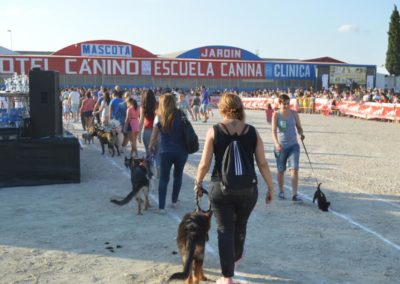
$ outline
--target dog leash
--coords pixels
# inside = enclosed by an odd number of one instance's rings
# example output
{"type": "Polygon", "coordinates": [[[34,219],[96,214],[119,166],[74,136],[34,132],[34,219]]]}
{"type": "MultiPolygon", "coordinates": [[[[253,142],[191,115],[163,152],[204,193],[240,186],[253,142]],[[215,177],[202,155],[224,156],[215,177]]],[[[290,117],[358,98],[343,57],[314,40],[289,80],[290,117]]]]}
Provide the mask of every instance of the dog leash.
{"type": "Polygon", "coordinates": [[[301,139],[302,144],[304,149],[310,165],[312,172],[314,178],[315,178],[317,185],[318,187],[319,185],[319,183],[314,171],[309,155],[305,145],[303,139],[301,139]]]}
{"type": "MultiPolygon", "coordinates": [[[[202,210],[200,206],[200,201],[201,197],[198,195],[196,195],[196,211],[204,212],[208,212],[210,209],[210,207],[208,211],[206,211],[202,210]]],[[[208,191],[202,187],[201,186],[201,191],[203,196],[204,194],[208,196],[208,191]]]]}

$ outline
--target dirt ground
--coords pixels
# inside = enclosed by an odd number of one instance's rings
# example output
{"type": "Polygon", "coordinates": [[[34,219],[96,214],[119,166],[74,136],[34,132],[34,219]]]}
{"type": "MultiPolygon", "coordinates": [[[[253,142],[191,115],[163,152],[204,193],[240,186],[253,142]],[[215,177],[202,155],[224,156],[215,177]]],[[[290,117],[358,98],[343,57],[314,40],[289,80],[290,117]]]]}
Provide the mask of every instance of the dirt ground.
{"type": "MultiPolygon", "coordinates": [[[[236,272],[235,283],[400,283],[400,124],[316,115],[302,114],[301,118],[306,137],[305,142],[318,180],[323,183],[322,188],[332,205],[329,213],[321,212],[311,200],[317,186],[303,149],[301,154],[299,190],[305,200],[303,204],[293,204],[288,200],[282,201],[275,199],[271,205],[264,205],[266,187],[262,181],[259,186],[260,194],[258,203],[249,220],[244,258],[236,272]]],[[[123,154],[119,157],[101,156],[99,143],[96,139],[95,144],[83,145],[81,152],[81,183],[44,186],[5,188],[0,189],[0,283],[164,283],[172,273],[182,270],[175,240],[177,227],[181,217],[194,209],[193,180],[201,153],[191,154],[185,168],[183,185],[180,196],[181,206],[177,209],[167,209],[167,215],[158,215],[156,210],[158,197],[156,189],[151,192],[152,208],[141,216],[136,215],[136,202],[120,207],[108,202],[111,196],[124,196],[130,189],[130,174],[123,164],[123,154]],[[114,247],[113,252],[105,247],[114,247]]],[[[263,137],[266,155],[276,182],[276,168],[272,152],[271,130],[262,111],[247,111],[247,121],[255,126],[263,137]]],[[[214,283],[220,274],[215,221],[213,220],[205,261],[205,274],[211,280],[204,283],[214,283]]],[[[208,128],[220,118],[214,110],[215,116],[209,123],[193,123],[202,144],[208,128]]],[[[80,136],[79,124],[71,124],[67,127],[80,136]]],[[[286,179],[285,195],[290,196],[290,181],[286,179]]],[[[170,203],[171,181],[166,202],[170,203]]],[[[139,144],[142,154],[143,145],[139,144]]]]}

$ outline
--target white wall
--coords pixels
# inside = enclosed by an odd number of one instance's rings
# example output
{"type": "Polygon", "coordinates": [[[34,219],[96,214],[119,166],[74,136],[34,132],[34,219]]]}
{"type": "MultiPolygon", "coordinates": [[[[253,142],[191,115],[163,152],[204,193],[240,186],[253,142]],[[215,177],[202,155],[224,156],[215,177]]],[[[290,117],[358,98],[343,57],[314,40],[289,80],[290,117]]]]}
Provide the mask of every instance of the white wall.
{"type": "Polygon", "coordinates": [[[376,78],[376,87],[379,88],[393,88],[397,91],[399,91],[400,89],[400,76],[398,76],[396,77],[384,74],[377,73],[376,78]]]}

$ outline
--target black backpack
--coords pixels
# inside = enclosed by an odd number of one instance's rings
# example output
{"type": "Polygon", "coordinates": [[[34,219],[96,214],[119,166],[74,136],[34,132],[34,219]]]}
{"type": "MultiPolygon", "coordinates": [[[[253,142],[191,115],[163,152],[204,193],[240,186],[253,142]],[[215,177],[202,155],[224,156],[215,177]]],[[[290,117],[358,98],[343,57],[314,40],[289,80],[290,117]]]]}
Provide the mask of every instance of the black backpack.
{"type": "Polygon", "coordinates": [[[183,129],[184,140],[186,148],[189,154],[193,154],[199,150],[199,144],[198,137],[192,125],[188,119],[183,111],[180,111],[183,129]]]}
{"type": "MultiPolygon", "coordinates": [[[[240,142],[236,139],[237,135],[231,135],[227,128],[224,124],[220,124],[231,137],[231,141],[225,150],[221,164],[221,189],[224,195],[234,195],[251,194],[254,188],[257,183],[257,179],[254,166],[240,142]]],[[[242,135],[250,126],[246,124],[240,135],[242,135]]]]}

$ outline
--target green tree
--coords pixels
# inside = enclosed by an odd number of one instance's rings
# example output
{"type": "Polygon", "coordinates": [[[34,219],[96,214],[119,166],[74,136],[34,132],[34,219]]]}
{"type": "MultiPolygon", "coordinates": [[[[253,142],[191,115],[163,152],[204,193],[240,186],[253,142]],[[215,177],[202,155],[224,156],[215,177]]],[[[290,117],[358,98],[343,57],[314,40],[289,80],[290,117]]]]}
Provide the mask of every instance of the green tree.
{"type": "Polygon", "coordinates": [[[390,19],[388,35],[388,47],[386,55],[386,61],[385,66],[388,71],[391,75],[400,76],[400,16],[398,11],[396,5],[395,6],[390,19]]]}

